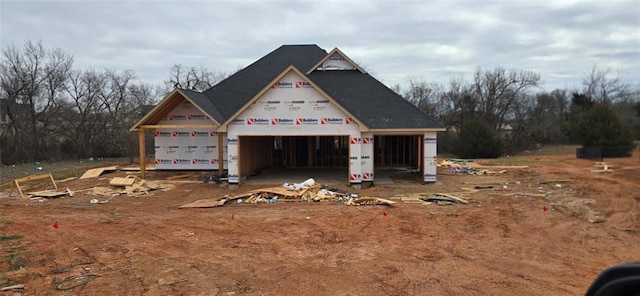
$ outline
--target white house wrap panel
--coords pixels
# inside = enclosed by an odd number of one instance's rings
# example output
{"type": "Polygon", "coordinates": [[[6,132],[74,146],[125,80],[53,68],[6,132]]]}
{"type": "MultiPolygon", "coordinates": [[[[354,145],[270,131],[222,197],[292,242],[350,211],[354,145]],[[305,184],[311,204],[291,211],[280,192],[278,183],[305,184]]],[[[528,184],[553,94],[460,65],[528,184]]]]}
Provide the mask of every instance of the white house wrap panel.
{"type": "Polygon", "coordinates": [[[308,135],[348,135],[359,130],[358,124],[339,109],[295,72],[290,72],[281,79],[230,123],[228,129],[230,133],[235,132],[239,135],[276,135],[285,136],[308,135]]]}
{"type": "Polygon", "coordinates": [[[372,133],[362,133],[361,154],[360,158],[361,158],[362,181],[373,181],[374,175],[373,177],[374,167],[373,159],[374,147],[374,137],[372,133]]]}
{"type": "Polygon", "coordinates": [[[423,149],[424,153],[424,157],[423,161],[424,169],[423,181],[426,183],[431,183],[436,182],[436,175],[437,163],[436,159],[437,155],[437,132],[429,132],[424,134],[423,149]]]}
{"type": "MultiPolygon", "coordinates": [[[[165,129],[157,129],[154,134],[155,150],[155,161],[157,169],[168,170],[211,170],[218,169],[219,164],[218,149],[218,134],[215,129],[199,128],[190,128],[165,129]]],[[[195,125],[211,124],[212,122],[209,118],[187,101],[184,101],[170,112],[167,115],[164,119],[159,122],[159,125],[180,125],[184,126],[195,125]]],[[[223,146],[226,146],[226,137],[223,137],[223,146]]]]}
{"type": "Polygon", "coordinates": [[[339,53],[335,53],[329,57],[322,65],[322,69],[327,70],[348,70],[355,69],[355,66],[339,53]]]}
{"type": "Polygon", "coordinates": [[[362,175],[360,159],[361,151],[361,138],[358,124],[350,117],[342,111],[298,74],[292,71],[282,78],[231,122],[228,127],[229,143],[228,151],[229,167],[229,182],[237,182],[238,170],[238,163],[233,159],[237,157],[237,147],[231,147],[232,138],[235,142],[237,136],[329,136],[334,135],[349,136],[350,141],[357,141],[350,146],[350,167],[349,178],[352,183],[361,183],[362,175]]]}

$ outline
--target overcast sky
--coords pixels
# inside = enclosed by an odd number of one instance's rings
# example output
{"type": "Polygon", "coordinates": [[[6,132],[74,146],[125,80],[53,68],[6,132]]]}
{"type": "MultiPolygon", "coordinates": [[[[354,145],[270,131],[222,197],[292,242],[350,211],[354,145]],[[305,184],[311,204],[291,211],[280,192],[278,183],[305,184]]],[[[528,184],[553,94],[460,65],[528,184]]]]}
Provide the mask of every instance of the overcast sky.
{"type": "Polygon", "coordinates": [[[542,77],[544,90],[579,88],[582,77],[595,66],[618,73],[635,86],[640,82],[640,1],[589,0],[585,1],[556,0],[428,1],[325,1],[106,1],[14,1],[0,0],[0,41],[3,49],[12,44],[22,46],[25,40],[41,41],[46,48],[60,48],[74,56],[76,69],[106,67],[118,70],[133,69],[140,80],[158,84],[166,79],[173,64],[198,67],[204,66],[210,70],[232,72],[251,63],[283,44],[316,44],[328,51],[336,47],[388,85],[400,84],[404,87],[410,78],[447,84],[451,77],[462,74],[468,81],[476,68],[489,69],[499,66],[509,69],[524,69],[538,72],[542,77]]]}

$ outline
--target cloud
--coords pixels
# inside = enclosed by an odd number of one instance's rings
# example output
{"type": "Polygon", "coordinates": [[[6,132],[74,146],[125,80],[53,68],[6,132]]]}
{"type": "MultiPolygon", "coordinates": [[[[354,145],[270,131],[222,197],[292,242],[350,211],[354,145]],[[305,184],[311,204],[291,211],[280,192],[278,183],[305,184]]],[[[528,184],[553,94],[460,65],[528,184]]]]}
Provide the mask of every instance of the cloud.
{"type": "Polygon", "coordinates": [[[94,68],[133,69],[141,80],[158,83],[166,78],[170,67],[177,63],[189,66],[204,66],[213,71],[230,72],[247,65],[283,44],[317,44],[327,50],[337,47],[389,85],[406,83],[409,77],[421,77],[426,80],[446,84],[452,76],[469,76],[478,67],[489,69],[496,67],[531,70],[540,73],[545,82],[544,89],[578,87],[585,72],[597,65],[625,73],[630,81],[640,81],[640,8],[636,1],[436,1],[138,1],[106,1],[0,1],[0,43],[3,48],[12,44],[19,46],[26,40],[41,40],[46,47],[60,48],[74,56],[76,68],[94,68]]]}

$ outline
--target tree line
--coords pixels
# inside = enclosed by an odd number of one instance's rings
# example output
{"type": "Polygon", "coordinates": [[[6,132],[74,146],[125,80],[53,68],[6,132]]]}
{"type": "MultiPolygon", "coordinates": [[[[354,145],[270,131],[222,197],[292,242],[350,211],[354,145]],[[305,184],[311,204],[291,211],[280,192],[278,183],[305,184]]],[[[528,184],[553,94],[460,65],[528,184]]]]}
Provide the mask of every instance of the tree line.
{"type": "Polygon", "coordinates": [[[226,77],[224,73],[215,73],[203,68],[189,68],[179,65],[173,65],[165,82],[161,85],[154,85],[140,81],[132,70],[94,69],[75,69],[73,57],[60,49],[47,49],[40,43],[27,41],[22,47],[10,46],[3,49],[0,64],[0,163],[9,164],[40,161],[49,161],[98,157],[134,157],[138,150],[137,134],[129,132],[129,128],[176,86],[184,88],[204,90],[226,77]]]}
{"type": "Polygon", "coordinates": [[[498,67],[491,70],[476,69],[470,82],[458,77],[453,77],[447,87],[417,79],[411,79],[406,90],[397,85],[392,88],[426,113],[436,118],[447,127],[448,131],[439,135],[439,148],[441,152],[449,152],[461,157],[475,158],[484,157],[497,157],[507,153],[516,153],[548,144],[580,144],[586,147],[620,147],[622,151],[631,152],[634,139],[640,139],[640,82],[635,86],[628,83],[608,69],[599,69],[595,67],[583,77],[581,88],[572,90],[558,89],[549,92],[540,90],[541,76],[533,71],[511,70],[498,67]]]}
{"type": "MultiPolygon", "coordinates": [[[[166,80],[158,86],[140,81],[133,70],[93,69],[75,69],[72,56],[59,49],[47,49],[40,43],[26,41],[22,47],[10,46],[3,50],[0,65],[0,162],[6,164],[100,157],[135,157],[138,149],[137,134],[129,132],[129,128],[175,87],[204,91],[232,73],[213,72],[203,67],[185,67],[178,64],[171,66],[166,80]]],[[[630,146],[633,139],[640,139],[640,85],[632,86],[611,75],[611,71],[594,69],[584,77],[582,89],[575,90],[557,89],[550,92],[539,91],[541,76],[533,71],[509,70],[498,67],[491,70],[477,69],[470,82],[455,76],[446,86],[411,78],[405,90],[398,85],[391,87],[406,99],[447,126],[448,131],[440,135],[439,150],[465,157],[494,157],[533,148],[540,144],[580,143],[586,145],[630,146]]],[[[146,137],[152,147],[152,137],[146,137]]]]}

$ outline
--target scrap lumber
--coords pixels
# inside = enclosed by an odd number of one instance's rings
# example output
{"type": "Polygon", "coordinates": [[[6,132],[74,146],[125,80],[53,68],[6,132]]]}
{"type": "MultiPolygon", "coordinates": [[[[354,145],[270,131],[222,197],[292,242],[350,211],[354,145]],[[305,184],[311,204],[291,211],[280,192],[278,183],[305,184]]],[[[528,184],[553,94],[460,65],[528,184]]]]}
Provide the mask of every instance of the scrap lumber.
{"type": "Polygon", "coordinates": [[[520,192],[513,192],[515,193],[510,193],[502,194],[502,196],[508,196],[506,197],[515,196],[520,196],[539,197],[546,197],[547,195],[548,194],[538,193],[520,192]]]}
{"type": "Polygon", "coordinates": [[[52,190],[45,190],[43,191],[39,191],[31,192],[27,193],[28,196],[37,197],[35,198],[40,197],[51,198],[64,196],[70,193],[68,192],[70,191],[64,191],[60,192],[52,190]]]}
{"type": "Polygon", "coordinates": [[[91,189],[91,194],[94,195],[101,195],[106,196],[119,195],[120,193],[120,191],[115,190],[111,188],[96,186],[98,187],[93,187],[92,191],[91,189]]]}
{"type": "Polygon", "coordinates": [[[15,187],[22,198],[26,198],[22,190],[20,183],[24,183],[43,179],[50,179],[56,191],[57,189],[58,191],[58,187],[52,175],[50,174],[43,174],[39,175],[32,175],[25,177],[12,180],[10,192],[8,196],[12,196],[13,191],[15,187]]]}
{"type": "Polygon", "coordinates": [[[445,193],[433,193],[428,195],[421,198],[423,201],[430,202],[434,202],[439,203],[443,202],[457,204],[461,203],[464,204],[469,204],[467,203],[469,202],[464,199],[454,195],[445,193]]]}
{"type": "Polygon", "coordinates": [[[96,177],[100,176],[103,172],[108,171],[115,171],[117,168],[117,166],[109,166],[105,167],[102,167],[90,169],[86,171],[85,172],[79,179],[95,178],[96,177]]]}
{"type": "Polygon", "coordinates": [[[182,179],[189,178],[196,178],[200,176],[196,174],[183,174],[181,175],[176,175],[165,178],[168,180],[182,179]]]}
{"type": "Polygon", "coordinates": [[[78,177],[68,177],[70,178],[66,178],[61,180],[56,180],[56,183],[61,183],[73,180],[78,179],[78,177]]]}
{"type": "Polygon", "coordinates": [[[112,186],[129,186],[133,185],[136,179],[135,176],[128,176],[126,177],[115,177],[110,180],[109,184],[112,186]]]}
{"type": "Polygon", "coordinates": [[[396,202],[391,200],[381,198],[371,197],[361,197],[359,198],[353,198],[349,199],[346,203],[348,205],[377,205],[394,206],[396,202]]]}
{"type": "Polygon", "coordinates": [[[445,193],[435,193],[436,196],[446,197],[452,199],[453,199],[459,202],[459,203],[468,204],[468,203],[469,202],[462,198],[451,194],[445,193]]]}
{"type": "Polygon", "coordinates": [[[13,285],[5,287],[4,287],[1,289],[0,290],[1,291],[3,292],[8,291],[20,289],[24,289],[26,287],[22,284],[15,284],[17,285],[13,285]]]}
{"type": "Polygon", "coordinates": [[[411,194],[413,195],[409,195],[395,196],[400,199],[401,202],[406,203],[417,203],[422,204],[425,202],[421,199],[422,195],[418,194],[411,194]]]}

